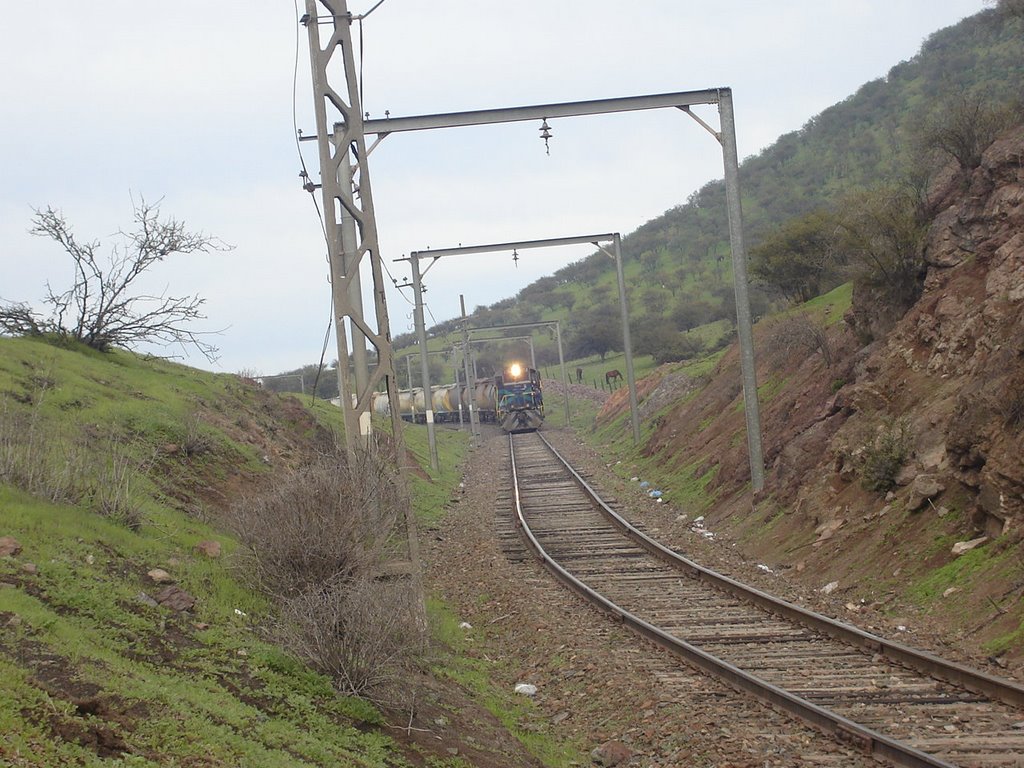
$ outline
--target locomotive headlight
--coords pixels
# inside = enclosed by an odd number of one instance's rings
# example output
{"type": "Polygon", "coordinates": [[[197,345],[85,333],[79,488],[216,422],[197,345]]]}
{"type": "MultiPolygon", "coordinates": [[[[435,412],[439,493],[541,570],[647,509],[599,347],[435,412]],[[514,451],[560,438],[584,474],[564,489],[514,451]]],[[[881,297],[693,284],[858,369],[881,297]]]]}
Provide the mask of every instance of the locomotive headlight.
{"type": "Polygon", "coordinates": [[[519,379],[522,374],[522,367],[518,363],[514,363],[510,366],[509,371],[510,375],[515,379],[519,379]]]}

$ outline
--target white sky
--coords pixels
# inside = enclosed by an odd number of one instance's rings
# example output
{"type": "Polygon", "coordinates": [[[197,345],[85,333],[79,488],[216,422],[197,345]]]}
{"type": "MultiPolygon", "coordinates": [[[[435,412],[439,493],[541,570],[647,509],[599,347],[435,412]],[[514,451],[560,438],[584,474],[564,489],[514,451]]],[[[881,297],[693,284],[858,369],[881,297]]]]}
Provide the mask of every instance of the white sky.
{"type": "MultiPolygon", "coordinates": [[[[289,0],[141,2],[137,0],[55,0],[5,4],[0,39],[0,170],[0,298],[37,302],[48,279],[58,289],[70,279],[69,263],[54,244],[28,235],[33,208],[62,208],[80,239],[103,239],[131,223],[131,198],[163,199],[162,211],[236,246],[232,252],[174,258],[152,271],[153,288],[207,297],[205,329],[227,329],[212,341],[222,350],[218,364],[193,354],[186,362],[213,370],[274,373],[318,360],[330,312],[323,240],[310,197],[300,189],[293,129],[293,78],[298,30],[297,120],[305,134],[314,133],[307,41],[289,0]]],[[[386,0],[363,24],[364,107],[373,118],[568,101],[732,87],[740,158],[755,153],[917,52],[926,36],[984,8],[983,0],[724,0],[558,1],[386,0]]],[[[549,157],[534,122],[392,135],[372,153],[369,166],[383,259],[399,281],[409,275],[408,264],[391,262],[413,250],[616,231],[628,234],[721,174],[721,152],[711,137],[674,109],[610,116],[553,120],[549,157]]],[[[502,254],[460,256],[439,260],[427,276],[428,325],[457,315],[462,293],[469,309],[513,295],[530,282],[594,251],[591,246],[525,251],[517,268],[502,254]]],[[[389,318],[394,335],[412,330],[411,305],[396,290],[388,290],[389,318]]],[[[312,174],[317,175],[315,144],[307,141],[302,150],[312,174]]],[[[352,13],[365,13],[376,0],[349,0],[352,13]]],[[[716,110],[704,108],[701,115],[717,127],[716,110]]]]}

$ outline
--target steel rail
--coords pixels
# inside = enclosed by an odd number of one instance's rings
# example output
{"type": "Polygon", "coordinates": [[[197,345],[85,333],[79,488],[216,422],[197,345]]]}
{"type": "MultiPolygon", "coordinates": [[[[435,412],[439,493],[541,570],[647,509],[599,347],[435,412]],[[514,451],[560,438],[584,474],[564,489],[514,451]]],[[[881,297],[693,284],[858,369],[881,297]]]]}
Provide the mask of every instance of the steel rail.
{"type": "MultiPolygon", "coordinates": [[[[868,754],[887,759],[895,764],[912,768],[957,768],[954,764],[923,752],[806,700],[743,670],[673,635],[626,610],[597,592],[562,566],[546,552],[527,522],[521,499],[519,474],[516,463],[514,435],[509,435],[509,444],[516,523],[540,560],[562,582],[639,634],[680,657],[702,670],[721,679],[739,690],[753,695],[796,716],[840,741],[859,748],[868,754]]],[[[611,510],[608,506],[542,435],[538,435],[545,445],[568,470],[581,489],[620,525],[634,532],[628,536],[639,543],[644,540],[654,545],[658,556],[686,564],[687,570],[696,569],[695,573],[719,576],[726,584],[743,587],[740,583],[708,570],[679,556],[648,538],[611,510]]],[[[755,590],[751,590],[759,595],[771,597],[755,590]]]]}
{"type": "Polygon", "coordinates": [[[947,682],[1019,708],[1024,707],[1024,686],[935,656],[926,652],[874,635],[856,627],[806,609],[727,577],[686,558],[645,535],[614,511],[545,438],[538,433],[539,437],[585,492],[626,536],[649,552],[672,565],[684,568],[693,578],[702,579],[739,599],[753,603],[775,614],[854,646],[885,656],[890,660],[947,682]]]}

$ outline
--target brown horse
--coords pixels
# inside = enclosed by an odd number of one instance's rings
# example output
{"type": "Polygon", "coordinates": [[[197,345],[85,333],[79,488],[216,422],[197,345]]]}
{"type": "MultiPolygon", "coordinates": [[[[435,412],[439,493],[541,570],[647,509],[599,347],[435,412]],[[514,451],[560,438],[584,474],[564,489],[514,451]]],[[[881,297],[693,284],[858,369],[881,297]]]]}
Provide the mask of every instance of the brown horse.
{"type": "Polygon", "coordinates": [[[576,383],[582,383],[583,373],[583,369],[580,367],[576,367],[576,383]]]}
{"type": "Polygon", "coordinates": [[[620,371],[616,369],[613,369],[606,372],[605,377],[606,385],[611,386],[613,382],[618,381],[621,383],[623,377],[620,371]]]}

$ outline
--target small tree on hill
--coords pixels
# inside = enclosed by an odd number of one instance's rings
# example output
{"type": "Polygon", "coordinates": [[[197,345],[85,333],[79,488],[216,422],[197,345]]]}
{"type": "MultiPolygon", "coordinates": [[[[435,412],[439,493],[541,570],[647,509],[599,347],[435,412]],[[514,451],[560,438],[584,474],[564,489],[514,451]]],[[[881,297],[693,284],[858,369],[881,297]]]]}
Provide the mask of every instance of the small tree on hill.
{"type": "Polygon", "coordinates": [[[195,331],[190,326],[193,321],[206,319],[200,310],[206,299],[193,295],[177,297],[165,294],[151,295],[137,291],[137,281],[149,269],[172,254],[203,253],[231,248],[215,238],[187,231],[183,222],[173,219],[160,219],[159,204],[149,204],[142,200],[134,208],[134,230],[120,233],[122,242],[113,245],[104,264],[99,256],[100,241],[80,242],[61,212],[50,207],[35,212],[31,234],[50,238],[60,245],[73,262],[74,278],[71,288],[57,292],[48,284],[43,303],[50,307],[49,317],[36,313],[28,304],[21,302],[0,302],[0,332],[16,335],[54,335],[61,339],[79,342],[101,351],[117,348],[132,348],[144,342],[193,346],[211,361],[216,358],[216,348],[200,339],[206,332],[195,331]]]}
{"type": "Polygon", "coordinates": [[[752,272],[792,303],[803,303],[831,288],[838,279],[834,243],[838,226],[833,216],[825,211],[815,211],[805,216],[786,221],[751,250],[752,272]]]}
{"type": "Polygon", "coordinates": [[[980,166],[983,152],[993,143],[999,133],[1019,123],[1024,116],[1024,107],[1020,101],[1004,104],[991,102],[982,95],[970,94],[956,97],[945,104],[923,125],[915,139],[924,150],[934,150],[955,160],[961,169],[972,170],[980,166]]]}
{"type": "Polygon", "coordinates": [[[599,307],[592,307],[573,319],[571,325],[570,354],[575,357],[585,357],[597,354],[603,362],[608,352],[621,346],[621,326],[615,310],[599,307]]]}
{"type": "Polygon", "coordinates": [[[926,268],[923,256],[925,238],[929,221],[922,201],[910,187],[904,186],[880,187],[852,194],[844,198],[838,218],[837,243],[853,270],[855,285],[870,287],[884,297],[898,318],[917,300],[921,292],[926,268]]]}

